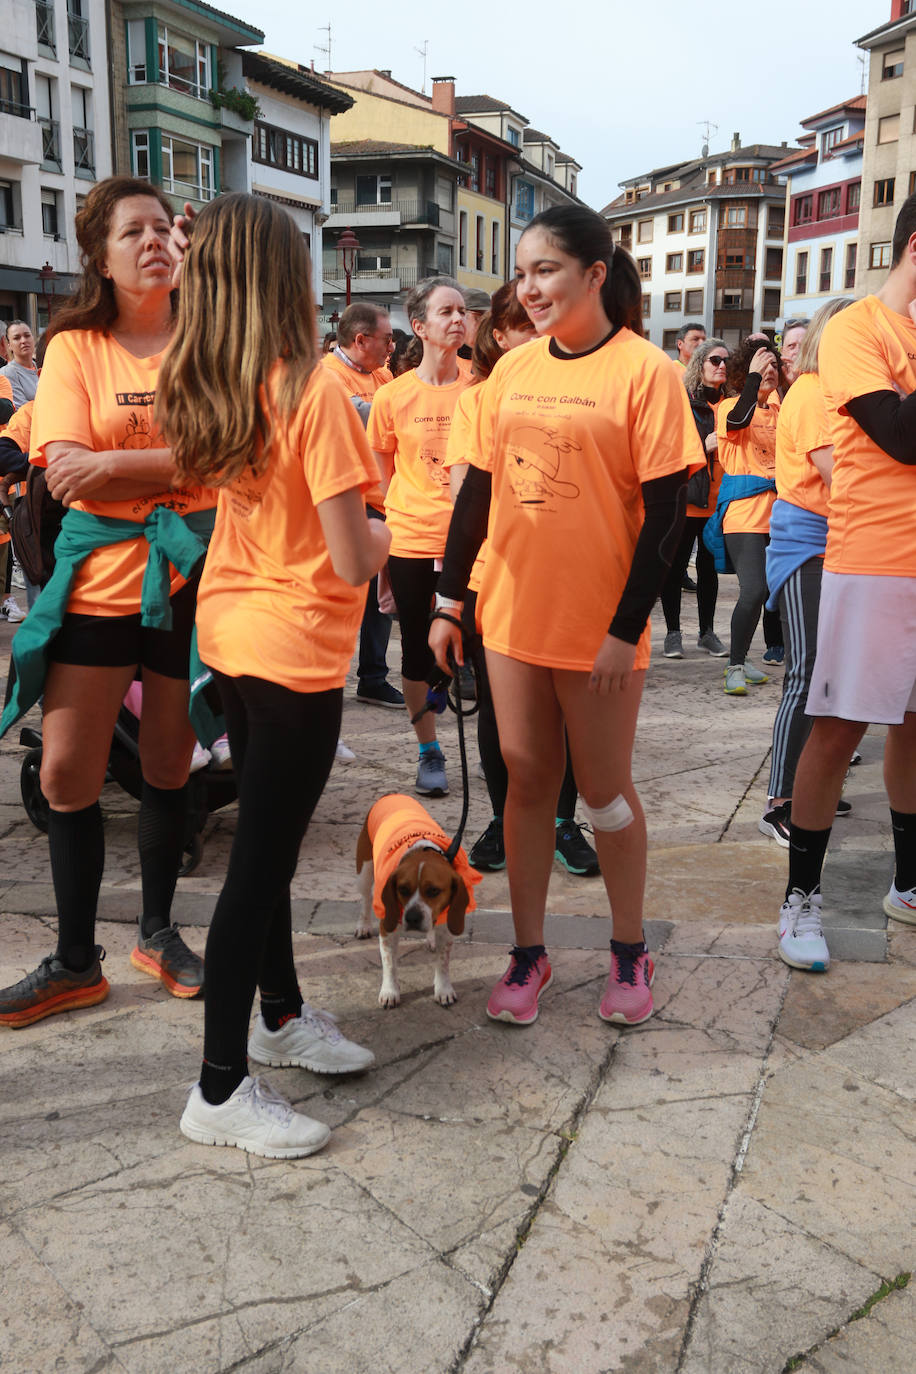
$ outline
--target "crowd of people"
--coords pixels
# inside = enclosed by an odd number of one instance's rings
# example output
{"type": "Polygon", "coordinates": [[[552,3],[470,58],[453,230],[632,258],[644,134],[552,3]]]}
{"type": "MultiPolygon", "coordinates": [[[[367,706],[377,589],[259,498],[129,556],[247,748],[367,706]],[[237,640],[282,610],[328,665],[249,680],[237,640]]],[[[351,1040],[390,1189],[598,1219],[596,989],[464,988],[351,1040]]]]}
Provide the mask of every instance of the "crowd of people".
{"type": "Polygon", "coordinates": [[[249,1072],[249,1062],[335,1074],[369,1069],[375,1057],[304,999],[292,952],[290,886],[305,832],[343,742],[340,735],[343,683],[358,641],[357,700],[407,714],[417,741],[416,792],[433,799],[449,792],[449,778],[426,693],[438,668],[477,694],[481,764],[494,816],[470,852],[479,870],[507,870],[516,943],[485,1007],[491,1020],[530,1026],[552,979],[545,908],[552,862],[603,878],[611,916],[609,967],[597,1015],[633,1027],[652,1016],[654,965],[643,934],[647,825],[632,778],[632,755],[650,647],[650,611],[661,598],[667,658],[683,658],[682,595],[695,548],[698,648],[725,664],[724,692],[738,698],[768,677],[748,656],[762,614],[768,665],[787,664],[774,733],[768,805],[759,828],[789,849],[789,880],[778,920],[779,956],[798,969],[827,970],[819,880],[834,815],[843,814],[842,783],[868,722],[888,725],[885,765],[897,870],[883,909],[895,919],[916,924],[916,196],[900,211],[888,283],[865,301],[830,303],[809,321],[788,321],[780,342],[753,335],[732,351],[694,322],[681,329],[676,365],[641,335],[642,286],[634,263],[594,212],[569,205],[536,215],[518,242],[515,278],[490,298],[442,275],[419,282],[404,302],[411,333],[399,339],[382,307],[350,305],[323,350],[317,339],[307,251],[290,217],[270,201],[236,192],[180,217],[150,184],[118,176],[94,187],[76,220],[85,269],[76,296],[55,314],[45,338],[40,386],[29,327],[13,321],[0,386],[7,480],[43,481],[47,500],[65,512],[43,587],[13,641],[14,672],[2,730],[40,700],[43,719],[42,789],[49,805],[49,849],[59,928],[56,950],[0,996],[0,1025],[15,1028],[103,1001],[110,991],[94,929],[105,856],[100,796],[114,723],[126,697],[139,698],[141,915],[131,962],[177,997],[204,996],[202,1067],[179,1124],[191,1140],[289,1158],[313,1152],[330,1133],[249,1072]],[[195,749],[217,748],[223,729],[239,792],[236,832],[202,961],[184,942],[171,914],[187,821],[188,777],[195,749]],[[738,574],[728,649],[714,630],[719,572],[738,574]],[[389,610],[400,622],[401,689],[388,680],[389,610]],[[591,826],[594,849],[575,820],[577,798],[591,826]]]}

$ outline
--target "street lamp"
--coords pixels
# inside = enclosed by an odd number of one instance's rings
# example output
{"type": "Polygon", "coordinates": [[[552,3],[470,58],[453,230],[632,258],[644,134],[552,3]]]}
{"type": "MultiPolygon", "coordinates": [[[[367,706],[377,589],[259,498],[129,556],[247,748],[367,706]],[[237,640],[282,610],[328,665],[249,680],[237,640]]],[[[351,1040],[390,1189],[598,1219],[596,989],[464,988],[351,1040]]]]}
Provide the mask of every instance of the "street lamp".
{"type": "Polygon", "coordinates": [[[350,227],[348,227],[338,235],[336,245],[336,252],[340,254],[346,283],[346,305],[349,306],[351,302],[351,278],[356,260],[356,256],[361,246],[356,236],[350,227]]]}
{"type": "Polygon", "coordinates": [[[54,284],[58,279],[58,275],[47,260],[37,274],[41,285],[42,300],[43,300],[49,324],[52,316],[53,303],[55,298],[54,284]]]}

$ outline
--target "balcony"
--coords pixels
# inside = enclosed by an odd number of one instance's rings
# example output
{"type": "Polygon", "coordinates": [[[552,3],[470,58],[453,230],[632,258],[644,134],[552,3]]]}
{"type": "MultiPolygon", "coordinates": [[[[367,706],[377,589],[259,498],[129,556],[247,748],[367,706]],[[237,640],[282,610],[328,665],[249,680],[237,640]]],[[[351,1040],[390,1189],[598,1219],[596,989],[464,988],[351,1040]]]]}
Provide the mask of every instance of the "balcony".
{"type": "Polygon", "coordinates": [[[86,129],[74,127],[73,132],[74,156],[74,165],[75,175],[83,179],[95,179],[94,138],[92,131],[86,129]]]}
{"type": "MultiPolygon", "coordinates": [[[[363,270],[356,270],[351,273],[351,291],[353,295],[382,293],[390,295],[412,287],[426,276],[435,275],[434,269],[419,269],[415,267],[381,268],[363,270]]],[[[346,291],[346,279],[341,267],[335,264],[324,267],[322,273],[325,290],[342,294],[346,291]]]]}
{"type": "Polygon", "coordinates": [[[40,117],[38,123],[41,129],[42,143],[42,168],[46,170],[62,172],[60,132],[60,126],[58,121],[40,117]]]}
{"type": "Polygon", "coordinates": [[[0,101],[0,159],[5,159],[24,165],[39,165],[42,160],[42,134],[31,108],[14,102],[0,101]]]}
{"type": "Polygon", "coordinates": [[[340,200],[332,207],[326,228],[332,230],[345,228],[406,226],[439,227],[441,218],[450,217],[449,212],[440,212],[440,207],[433,201],[415,200],[397,200],[374,204],[357,204],[352,200],[340,200]]]}
{"type": "Polygon", "coordinates": [[[70,57],[84,62],[88,67],[90,59],[89,36],[89,21],[81,16],[68,12],[68,41],[70,57]]]}
{"type": "Polygon", "coordinates": [[[56,54],[56,42],[54,18],[54,6],[52,0],[35,0],[37,40],[39,44],[49,49],[52,53],[56,54]]]}

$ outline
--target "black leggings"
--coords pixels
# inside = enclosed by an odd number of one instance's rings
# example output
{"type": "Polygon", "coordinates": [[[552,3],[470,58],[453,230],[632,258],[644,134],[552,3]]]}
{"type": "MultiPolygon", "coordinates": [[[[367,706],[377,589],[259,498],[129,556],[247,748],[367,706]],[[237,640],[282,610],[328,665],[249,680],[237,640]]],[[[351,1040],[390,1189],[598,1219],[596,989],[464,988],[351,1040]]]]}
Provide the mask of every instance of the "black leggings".
{"type": "Polygon", "coordinates": [[[248,1025],[256,985],[264,993],[296,999],[298,991],[291,936],[290,884],[296,868],[301,842],[332,768],[342,713],[342,688],[304,694],[252,677],[232,678],[214,671],[222,699],[239,796],[238,818],[226,878],[211,921],[205,956],[205,1061],[216,1068],[237,1070],[240,1082],[247,1072],[248,1025]]]}
{"type": "MultiPolygon", "coordinates": [[[[737,574],[739,585],[739,595],[731,620],[731,634],[730,665],[744,665],[767,597],[766,576],[766,549],[769,536],[759,533],[731,533],[725,535],[726,549],[737,574]]],[[[764,611],[764,636],[767,647],[782,645],[782,630],[777,612],[764,611]]]]}
{"type": "Polygon", "coordinates": [[[713,628],[718,589],[718,578],[712,553],[707,549],[702,536],[708,517],[688,517],[686,521],[683,534],[671,564],[670,570],[661,593],[661,601],[668,633],[680,630],[682,581],[687,568],[692,547],[697,542],[696,571],[697,575],[697,590],[696,594],[699,631],[700,635],[713,628]]]}
{"type": "Polygon", "coordinates": [[[402,648],[401,676],[411,681],[421,682],[426,680],[434,665],[434,658],[428,644],[430,610],[439,577],[433,558],[409,558],[389,556],[388,571],[392,592],[397,606],[402,648]]]}

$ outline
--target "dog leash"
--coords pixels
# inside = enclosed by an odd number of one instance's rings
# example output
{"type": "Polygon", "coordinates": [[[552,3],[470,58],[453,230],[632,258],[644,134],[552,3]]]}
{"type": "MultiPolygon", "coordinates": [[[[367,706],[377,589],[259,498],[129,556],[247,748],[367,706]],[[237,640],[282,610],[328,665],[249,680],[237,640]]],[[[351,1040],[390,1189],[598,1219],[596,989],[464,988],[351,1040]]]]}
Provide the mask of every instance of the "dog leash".
{"type": "MultiPolygon", "coordinates": [[[[477,713],[480,705],[477,701],[466,711],[461,697],[458,668],[450,647],[448,658],[453,671],[451,676],[435,668],[428,681],[427,699],[425,704],[410,722],[415,725],[429,710],[440,716],[448,708],[456,714],[457,720],[463,795],[461,816],[458,827],[445,855],[449,863],[454,862],[460,847],[467,821],[469,808],[469,780],[464,727],[464,720],[477,713]],[[450,693],[450,687],[454,693],[454,698],[450,693]]],[[[464,643],[464,628],[458,619],[439,609],[432,618],[446,619],[461,630],[464,643]]]]}

